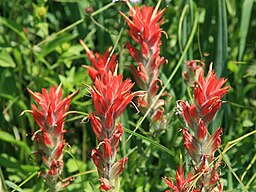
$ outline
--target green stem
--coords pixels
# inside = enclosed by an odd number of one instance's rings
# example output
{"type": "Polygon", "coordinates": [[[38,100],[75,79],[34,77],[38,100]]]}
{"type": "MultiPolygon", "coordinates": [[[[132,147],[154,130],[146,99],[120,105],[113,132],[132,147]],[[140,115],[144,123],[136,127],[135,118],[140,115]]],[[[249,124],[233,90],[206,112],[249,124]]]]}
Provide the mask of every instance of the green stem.
{"type": "Polygon", "coordinates": [[[97,172],[97,170],[88,170],[90,171],[82,172],[78,173],[69,177],[64,179],[62,182],[64,182],[70,180],[71,178],[75,178],[80,176],[85,175],[92,173],[97,172]]]}
{"type": "Polygon", "coordinates": [[[11,191],[14,192],[26,183],[31,179],[38,174],[38,171],[37,171],[33,173],[19,185],[15,188],[13,188],[15,189],[11,191]]]}

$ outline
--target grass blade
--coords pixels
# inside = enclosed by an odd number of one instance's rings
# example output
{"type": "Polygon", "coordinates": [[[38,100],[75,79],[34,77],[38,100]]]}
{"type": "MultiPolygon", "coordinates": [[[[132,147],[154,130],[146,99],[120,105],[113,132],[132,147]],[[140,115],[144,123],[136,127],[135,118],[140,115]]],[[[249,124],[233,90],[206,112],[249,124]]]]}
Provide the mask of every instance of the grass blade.
{"type": "Polygon", "coordinates": [[[162,145],[153,140],[138,133],[132,131],[126,128],[124,128],[125,132],[126,132],[135,136],[141,139],[149,142],[156,147],[162,150],[163,151],[164,151],[173,156],[174,156],[174,152],[162,145]]]}
{"type": "Polygon", "coordinates": [[[243,4],[242,11],[241,23],[240,28],[240,36],[239,47],[239,51],[238,60],[241,61],[242,59],[245,47],[247,35],[249,27],[250,21],[252,10],[254,0],[245,0],[243,4]]]}
{"type": "Polygon", "coordinates": [[[223,0],[218,0],[218,30],[217,35],[218,33],[217,40],[217,47],[215,58],[216,58],[215,62],[214,67],[216,73],[219,77],[225,74],[226,69],[227,57],[228,36],[227,33],[227,21],[226,8],[225,1],[223,0]]]}

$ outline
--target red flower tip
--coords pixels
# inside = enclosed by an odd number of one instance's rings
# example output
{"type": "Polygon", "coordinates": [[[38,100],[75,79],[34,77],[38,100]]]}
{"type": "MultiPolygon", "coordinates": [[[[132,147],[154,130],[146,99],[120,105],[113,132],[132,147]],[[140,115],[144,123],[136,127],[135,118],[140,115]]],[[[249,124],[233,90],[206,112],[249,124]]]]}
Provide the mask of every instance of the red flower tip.
{"type": "Polygon", "coordinates": [[[52,144],[51,135],[50,134],[44,131],[43,133],[43,137],[44,143],[45,145],[51,147],[53,143],[52,144]]]}
{"type": "Polygon", "coordinates": [[[198,117],[197,111],[195,106],[193,104],[189,104],[188,102],[181,101],[177,101],[177,112],[182,115],[184,120],[186,124],[186,128],[188,126],[194,130],[195,131],[197,127],[198,117]]]}
{"type": "Polygon", "coordinates": [[[104,74],[109,72],[110,70],[113,74],[115,70],[117,65],[116,58],[117,58],[117,54],[110,55],[110,53],[107,49],[103,55],[102,55],[98,53],[94,54],[93,51],[89,50],[87,46],[87,55],[93,66],[94,67],[86,66],[84,67],[87,68],[89,74],[92,80],[95,81],[96,79],[96,77],[101,78],[104,74]]]}
{"type": "MultiPolygon", "coordinates": [[[[196,104],[199,110],[207,101],[217,97],[217,98],[221,99],[228,91],[229,90],[229,86],[222,87],[226,81],[227,80],[223,78],[217,79],[217,77],[213,70],[209,70],[208,74],[207,74],[206,78],[202,77],[204,76],[204,72],[202,71],[198,79],[197,85],[194,90],[194,96],[196,104]]],[[[214,102],[214,101],[215,100],[211,101],[214,102]]]]}
{"type": "Polygon", "coordinates": [[[187,191],[185,190],[189,188],[188,183],[190,183],[193,179],[191,178],[192,174],[192,172],[189,173],[186,179],[184,177],[184,168],[179,166],[176,172],[176,184],[175,186],[171,179],[164,177],[161,178],[164,180],[164,181],[173,191],[174,192],[187,191]]]}
{"type": "MultiPolygon", "coordinates": [[[[170,178],[162,177],[163,181],[174,191],[172,192],[179,192],[178,188],[175,186],[170,178]]],[[[170,192],[170,190],[166,190],[165,192],[170,192]]]]}
{"type": "Polygon", "coordinates": [[[130,20],[126,15],[121,12],[118,12],[122,15],[126,21],[130,29],[128,32],[131,37],[138,43],[142,45],[142,53],[143,57],[148,57],[148,56],[151,51],[154,53],[159,51],[159,46],[161,43],[161,39],[160,41],[162,31],[160,28],[160,26],[164,19],[160,20],[160,19],[163,14],[165,10],[165,9],[159,11],[155,9],[155,10],[151,7],[144,6],[140,9],[139,7],[135,6],[135,8],[129,5],[131,18],[130,20]]]}
{"type": "Polygon", "coordinates": [[[49,175],[55,175],[60,174],[63,168],[63,161],[61,160],[62,161],[58,161],[54,159],[53,159],[51,163],[50,168],[48,172],[49,175]]]}
{"type": "Polygon", "coordinates": [[[132,101],[133,97],[139,94],[141,92],[136,92],[132,93],[131,90],[134,84],[128,78],[124,81],[122,81],[122,75],[113,76],[111,72],[110,72],[106,74],[105,74],[103,78],[101,79],[96,78],[95,83],[94,81],[94,86],[91,87],[91,92],[92,98],[97,114],[100,118],[106,118],[107,120],[106,124],[108,128],[112,128],[114,124],[113,120],[114,120],[120,116],[123,112],[128,104],[132,101]]]}
{"type": "Polygon", "coordinates": [[[42,94],[37,92],[32,92],[29,88],[28,91],[36,101],[42,110],[37,109],[34,104],[32,106],[33,114],[34,118],[40,127],[46,131],[49,129],[55,129],[56,124],[62,125],[61,124],[65,116],[65,113],[68,111],[71,99],[74,96],[79,92],[79,90],[72,94],[72,95],[68,96],[61,101],[62,93],[61,84],[58,88],[56,87],[51,87],[49,93],[43,87],[42,92],[42,94]]]}
{"type": "Polygon", "coordinates": [[[98,180],[101,181],[100,190],[104,191],[108,191],[112,189],[112,185],[111,187],[109,180],[105,179],[106,178],[102,178],[98,180]]]}
{"type": "Polygon", "coordinates": [[[63,149],[65,146],[66,144],[64,139],[62,142],[62,143],[59,144],[56,150],[54,157],[55,159],[59,159],[62,154],[63,150],[63,149]]]}
{"type": "Polygon", "coordinates": [[[100,138],[98,139],[103,140],[105,137],[106,139],[106,134],[102,124],[99,118],[94,115],[94,112],[89,116],[92,128],[97,138],[100,138]]]}
{"type": "Polygon", "coordinates": [[[213,156],[215,151],[216,151],[221,143],[222,128],[218,128],[213,135],[209,138],[207,140],[204,146],[204,154],[206,154],[210,156],[213,156]]]}
{"type": "Polygon", "coordinates": [[[160,108],[156,110],[152,117],[152,121],[157,122],[155,121],[161,120],[164,115],[164,108],[160,108]]]}
{"type": "Polygon", "coordinates": [[[140,63],[142,62],[138,63],[138,65],[136,69],[132,64],[130,67],[132,74],[136,82],[141,89],[145,90],[146,88],[146,84],[149,83],[149,77],[148,77],[146,69],[142,63],[140,63]]]}
{"type": "Polygon", "coordinates": [[[189,83],[187,84],[193,88],[195,87],[196,83],[198,80],[198,78],[201,73],[204,69],[204,65],[206,65],[202,62],[197,60],[190,60],[192,61],[187,61],[186,64],[187,71],[184,71],[182,74],[183,78],[189,83]]]}
{"type": "Polygon", "coordinates": [[[93,149],[91,153],[91,154],[93,161],[97,168],[99,173],[100,176],[101,174],[104,170],[103,165],[103,157],[100,151],[101,150],[95,149],[93,149]]]}
{"type": "Polygon", "coordinates": [[[119,142],[119,141],[121,137],[124,132],[123,127],[122,129],[122,124],[120,123],[115,129],[114,134],[113,132],[113,137],[111,139],[111,146],[115,146],[117,150],[119,142]]]}

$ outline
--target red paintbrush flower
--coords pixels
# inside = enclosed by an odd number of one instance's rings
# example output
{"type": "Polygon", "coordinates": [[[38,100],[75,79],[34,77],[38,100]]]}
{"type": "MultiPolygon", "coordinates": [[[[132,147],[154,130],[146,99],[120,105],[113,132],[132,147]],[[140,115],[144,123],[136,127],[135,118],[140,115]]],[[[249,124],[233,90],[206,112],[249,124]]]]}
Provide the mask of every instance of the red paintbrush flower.
{"type": "Polygon", "coordinates": [[[108,72],[110,73],[103,75],[102,79],[96,78],[95,83],[94,81],[94,86],[91,87],[91,94],[92,98],[96,111],[97,115],[101,118],[106,118],[106,122],[105,125],[107,125],[106,129],[108,129],[112,128],[114,120],[118,118],[123,112],[127,105],[132,101],[133,97],[139,94],[141,92],[132,92],[131,89],[133,87],[134,83],[132,83],[130,79],[126,79],[125,81],[122,81],[122,75],[113,76],[111,72],[108,72]]]}
{"type": "MultiPolygon", "coordinates": [[[[159,75],[159,69],[161,65],[167,62],[164,57],[160,57],[161,36],[164,31],[159,27],[165,19],[161,18],[165,10],[165,9],[159,11],[151,7],[144,6],[140,9],[138,6],[132,7],[127,0],[127,5],[129,6],[131,18],[128,18],[124,13],[120,12],[120,13],[124,18],[129,26],[128,33],[132,38],[140,47],[139,49],[134,47],[131,43],[127,42],[126,45],[131,55],[138,64],[135,66],[132,65],[130,68],[136,82],[141,89],[147,93],[137,100],[140,110],[144,113],[148,110],[155,98],[159,88],[159,83],[162,84],[158,77],[159,75]]],[[[164,114],[164,110],[163,106],[164,104],[163,100],[159,101],[153,107],[151,114],[150,114],[152,122],[161,121],[158,125],[163,124],[160,126],[164,127],[164,122],[167,121],[163,119],[164,114]]]]}
{"type": "MultiPolygon", "coordinates": [[[[131,19],[130,19],[125,15],[121,12],[120,13],[125,19],[130,29],[128,31],[129,35],[133,38],[134,41],[142,46],[142,56],[146,58],[150,55],[154,57],[158,56],[160,51],[161,39],[160,41],[162,30],[160,26],[164,20],[163,18],[161,19],[162,16],[165,10],[165,9],[158,11],[158,10],[151,7],[144,6],[140,9],[137,5],[134,9],[129,3],[126,4],[129,6],[131,19]]],[[[140,57],[141,58],[138,54],[135,54],[139,52],[137,50],[130,46],[129,46],[134,54],[133,54],[138,62],[140,57]]]]}
{"type": "MultiPolygon", "coordinates": [[[[203,69],[199,69],[201,71],[198,77],[198,81],[195,83],[194,94],[194,98],[195,104],[189,104],[188,102],[180,101],[177,102],[177,110],[178,114],[182,115],[183,119],[185,123],[185,127],[182,132],[184,140],[184,146],[187,152],[192,159],[195,176],[199,176],[198,180],[196,183],[196,187],[201,189],[201,191],[222,190],[222,184],[217,185],[219,181],[219,175],[217,171],[217,167],[213,165],[215,151],[219,148],[221,141],[222,128],[218,128],[215,133],[209,136],[207,133],[207,126],[221,106],[222,103],[221,98],[229,91],[229,86],[223,86],[227,79],[222,78],[218,78],[210,66],[210,69],[205,79],[203,69]],[[195,133],[190,133],[188,130],[189,127],[195,133]]],[[[191,68],[193,67],[197,70],[195,63],[191,63],[191,68]]]]}
{"type": "Polygon", "coordinates": [[[115,70],[117,65],[116,58],[117,58],[117,54],[113,54],[110,58],[110,53],[107,49],[103,55],[98,54],[100,53],[95,53],[95,54],[86,46],[82,40],[80,40],[80,42],[86,51],[86,53],[89,59],[93,66],[94,67],[88,66],[83,66],[88,69],[88,73],[94,82],[97,76],[98,78],[104,74],[104,73],[108,73],[110,70],[113,74],[115,70]]]}
{"type": "Polygon", "coordinates": [[[109,190],[116,186],[114,186],[117,179],[122,172],[126,163],[128,159],[127,157],[124,158],[115,163],[116,156],[118,147],[119,141],[123,133],[123,129],[121,124],[116,125],[116,120],[123,112],[128,104],[132,101],[133,97],[139,94],[141,92],[132,92],[131,89],[134,84],[128,79],[122,81],[122,75],[113,75],[111,71],[107,72],[109,73],[105,73],[100,77],[96,77],[94,84],[90,88],[91,95],[95,108],[96,114],[92,113],[89,118],[90,118],[91,125],[96,136],[98,141],[98,147],[92,151],[92,158],[97,168],[101,183],[100,190],[105,191],[109,190]]]}
{"type": "MultiPolygon", "coordinates": [[[[188,175],[186,179],[185,180],[184,173],[184,168],[181,166],[179,166],[176,172],[176,184],[173,183],[171,179],[164,177],[162,177],[162,178],[167,185],[171,188],[173,192],[189,192],[193,188],[190,184],[191,181],[193,181],[192,174],[194,173],[190,172],[188,175]]],[[[166,190],[166,192],[171,192],[168,190],[166,190]]],[[[193,190],[191,191],[196,192],[196,190],[193,190]]]]}
{"type": "Polygon", "coordinates": [[[42,151],[42,158],[45,165],[48,170],[47,173],[41,173],[44,177],[47,183],[51,189],[55,189],[56,185],[57,177],[61,174],[63,167],[63,163],[62,159],[63,153],[63,149],[66,144],[64,137],[65,130],[64,129],[64,119],[69,109],[71,99],[78,93],[78,91],[68,96],[62,100],[62,92],[61,85],[58,87],[51,87],[48,93],[45,88],[42,89],[42,93],[30,91],[32,90],[28,89],[28,91],[32,96],[35,100],[40,108],[37,108],[36,105],[32,104],[32,111],[29,111],[32,113],[35,120],[41,129],[34,133],[32,139],[36,138],[41,147],[42,151]]]}
{"type": "Polygon", "coordinates": [[[194,98],[198,113],[199,113],[198,116],[201,117],[205,124],[206,126],[210,122],[216,113],[219,109],[221,105],[221,98],[228,92],[229,88],[229,86],[227,86],[223,87],[223,86],[226,81],[226,79],[222,78],[217,79],[216,75],[212,69],[210,69],[205,79],[204,76],[204,72],[202,71],[198,78],[198,81],[194,90],[194,98]]]}
{"type": "Polygon", "coordinates": [[[204,123],[205,126],[207,126],[221,106],[222,102],[221,99],[228,91],[230,87],[228,86],[223,87],[223,86],[226,81],[227,80],[223,78],[217,79],[217,77],[213,70],[210,69],[206,78],[204,78],[204,72],[202,71],[199,76],[198,78],[198,82],[196,82],[196,86],[194,90],[194,95],[195,105],[193,104],[189,104],[186,102],[182,101],[178,101],[177,103],[178,113],[182,115],[187,125],[195,131],[196,131],[199,118],[201,118],[204,123]]]}

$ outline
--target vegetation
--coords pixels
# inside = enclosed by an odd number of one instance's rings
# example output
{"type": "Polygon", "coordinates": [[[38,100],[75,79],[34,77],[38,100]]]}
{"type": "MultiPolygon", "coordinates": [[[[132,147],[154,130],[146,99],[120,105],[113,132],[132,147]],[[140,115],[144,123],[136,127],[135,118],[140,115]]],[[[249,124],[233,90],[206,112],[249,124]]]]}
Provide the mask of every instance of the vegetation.
{"type": "MultiPolygon", "coordinates": [[[[63,98],[79,89],[81,91],[71,100],[70,113],[65,120],[65,139],[68,144],[64,149],[64,168],[60,178],[66,181],[73,177],[74,179],[64,191],[99,191],[98,173],[91,157],[91,152],[98,143],[87,117],[95,110],[88,88],[93,82],[83,65],[92,66],[79,39],[83,41],[90,50],[103,54],[108,49],[117,55],[118,73],[135,81],[129,67],[134,61],[125,45],[126,41],[136,46],[127,32],[128,26],[119,11],[128,16],[129,7],[122,1],[113,2],[109,0],[97,1],[64,0],[44,1],[18,0],[14,1],[2,0],[0,6],[0,105],[2,113],[0,120],[0,191],[44,191],[48,190],[42,177],[38,177],[38,170],[45,170],[36,142],[31,140],[32,136],[39,128],[31,114],[22,112],[29,109],[34,102],[27,89],[41,93],[41,89],[62,84],[63,98]]],[[[164,21],[160,26],[165,32],[162,36],[161,55],[169,61],[160,68],[159,78],[163,81],[158,92],[169,93],[163,98],[166,102],[165,109],[166,125],[156,130],[147,113],[138,113],[137,108],[130,104],[116,122],[122,122],[124,130],[116,158],[129,157],[125,167],[120,177],[120,191],[165,191],[168,187],[160,177],[167,176],[175,179],[175,173],[181,161],[185,161],[186,176],[188,174],[190,161],[183,146],[182,126],[176,114],[176,101],[181,100],[193,102],[192,91],[181,76],[186,69],[185,61],[199,60],[205,63],[205,73],[207,72],[211,62],[218,77],[227,78],[226,85],[230,86],[230,90],[222,100],[226,101],[207,128],[212,135],[218,127],[223,127],[222,142],[215,156],[221,161],[220,168],[224,191],[256,191],[256,123],[256,77],[256,8],[254,0],[230,0],[202,1],[184,0],[180,1],[162,0],[159,9],[166,9],[163,15],[164,21]]],[[[143,0],[135,5],[158,6],[155,0],[143,0]]],[[[140,87],[135,84],[132,91],[140,91],[140,87]]]]}

